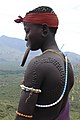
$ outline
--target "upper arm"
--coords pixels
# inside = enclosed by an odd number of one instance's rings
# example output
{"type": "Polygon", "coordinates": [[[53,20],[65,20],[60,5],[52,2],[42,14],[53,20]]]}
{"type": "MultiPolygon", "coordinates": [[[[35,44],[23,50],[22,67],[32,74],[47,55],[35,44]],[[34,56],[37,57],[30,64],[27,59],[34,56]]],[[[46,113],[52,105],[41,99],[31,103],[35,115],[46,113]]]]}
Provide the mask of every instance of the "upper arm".
{"type": "MultiPolygon", "coordinates": [[[[24,83],[23,84],[27,87],[36,89],[40,89],[41,84],[43,79],[43,75],[42,74],[41,69],[38,63],[34,58],[29,64],[27,67],[26,71],[25,72],[24,79],[24,83]]],[[[39,93],[33,93],[35,92],[32,93],[23,91],[21,94],[20,100],[18,108],[18,110],[21,114],[22,113],[29,115],[32,115],[34,111],[36,102],[37,102],[38,94],[41,94],[39,93]]],[[[18,115],[16,120],[20,120],[18,118],[18,115]]]]}

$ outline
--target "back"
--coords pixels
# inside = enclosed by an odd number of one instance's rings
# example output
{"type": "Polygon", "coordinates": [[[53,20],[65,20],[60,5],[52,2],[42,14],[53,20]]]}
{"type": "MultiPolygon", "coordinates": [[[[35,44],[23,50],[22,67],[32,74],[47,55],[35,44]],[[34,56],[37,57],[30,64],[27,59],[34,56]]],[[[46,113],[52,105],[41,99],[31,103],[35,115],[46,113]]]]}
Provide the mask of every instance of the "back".
{"type": "MultiPolygon", "coordinates": [[[[49,105],[57,101],[60,97],[63,91],[65,82],[65,59],[63,55],[61,54],[63,53],[58,53],[61,55],[58,55],[52,52],[46,52],[46,53],[41,55],[38,59],[39,66],[37,66],[41,69],[40,73],[41,72],[40,74],[43,74],[44,77],[43,78],[40,88],[42,91],[42,92],[38,97],[37,104],[42,105],[49,105]]],[[[40,107],[36,106],[34,114],[34,120],[55,120],[59,115],[62,110],[65,106],[67,101],[69,92],[72,87],[74,79],[72,68],[68,60],[68,82],[66,91],[64,96],[62,100],[57,104],[50,107],[46,107],[46,106],[42,108],[43,107],[40,107]]]]}

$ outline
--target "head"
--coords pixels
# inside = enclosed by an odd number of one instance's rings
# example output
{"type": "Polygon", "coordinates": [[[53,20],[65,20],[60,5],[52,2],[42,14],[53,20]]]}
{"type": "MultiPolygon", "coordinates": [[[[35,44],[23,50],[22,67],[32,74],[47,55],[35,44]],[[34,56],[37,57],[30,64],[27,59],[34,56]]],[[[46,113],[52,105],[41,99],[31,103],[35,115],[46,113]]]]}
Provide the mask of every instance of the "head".
{"type": "Polygon", "coordinates": [[[52,9],[52,8],[46,6],[42,6],[40,7],[33,9],[35,10],[30,11],[27,13],[26,14],[22,21],[24,26],[24,28],[26,35],[25,39],[27,42],[27,46],[30,46],[31,50],[37,50],[41,48],[41,47],[46,41],[49,37],[50,36],[52,36],[54,38],[55,35],[58,27],[58,18],[57,21],[56,25],[57,24],[56,26],[55,24],[55,15],[57,19],[57,17],[53,10],[52,9]],[[47,18],[46,13],[48,13],[48,17],[47,18]],[[29,15],[33,15],[34,16],[29,16],[29,15]],[[54,14],[54,19],[53,17],[54,14]],[[49,15],[50,13],[50,17],[49,15]],[[45,19],[44,17],[45,15],[45,19]]]}

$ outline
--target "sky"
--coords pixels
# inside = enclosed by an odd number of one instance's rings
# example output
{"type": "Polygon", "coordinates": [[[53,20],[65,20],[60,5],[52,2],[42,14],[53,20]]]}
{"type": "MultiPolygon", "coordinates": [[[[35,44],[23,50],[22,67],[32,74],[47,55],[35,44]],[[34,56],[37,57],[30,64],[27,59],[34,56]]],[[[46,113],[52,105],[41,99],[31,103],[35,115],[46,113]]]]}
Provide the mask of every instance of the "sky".
{"type": "Polygon", "coordinates": [[[0,36],[5,35],[9,37],[19,38],[23,40],[24,40],[25,36],[25,34],[24,29],[22,24],[16,24],[14,21],[14,19],[18,18],[19,14],[20,15],[23,17],[25,16],[26,12],[27,12],[39,6],[48,6],[52,8],[54,8],[53,9],[57,15],[59,19],[59,26],[58,30],[56,34],[56,41],[60,49],[62,48],[62,51],[68,51],[76,53],[80,55],[80,0],[0,0],[0,36]]]}

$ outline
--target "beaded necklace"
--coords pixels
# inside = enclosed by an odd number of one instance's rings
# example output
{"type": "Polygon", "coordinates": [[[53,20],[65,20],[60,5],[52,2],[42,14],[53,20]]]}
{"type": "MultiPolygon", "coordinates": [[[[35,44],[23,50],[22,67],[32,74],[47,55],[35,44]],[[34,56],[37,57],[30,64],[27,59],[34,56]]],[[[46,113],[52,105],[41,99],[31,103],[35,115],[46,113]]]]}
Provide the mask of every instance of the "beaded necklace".
{"type": "MultiPolygon", "coordinates": [[[[65,81],[63,91],[61,95],[56,102],[55,102],[51,104],[46,105],[42,105],[36,104],[37,107],[43,107],[41,108],[51,107],[59,103],[62,99],[65,93],[67,86],[68,72],[68,60],[66,55],[65,58],[66,59],[64,59],[66,63],[65,68],[66,68],[65,77],[65,81]]],[[[43,54],[47,52],[52,52],[58,55],[62,58],[63,58],[59,53],[59,52],[54,51],[56,50],[49,49],[45,51],[44,50],[43,54]]]]}
{"type": "Polygon", "coordinates": [[[58,52],[54,50],[50,49],[46,50],[41,54],[45,54],[47,52],[52,52],[58,55],[65,61],[65,60],[62,55],[58,52]]]}

